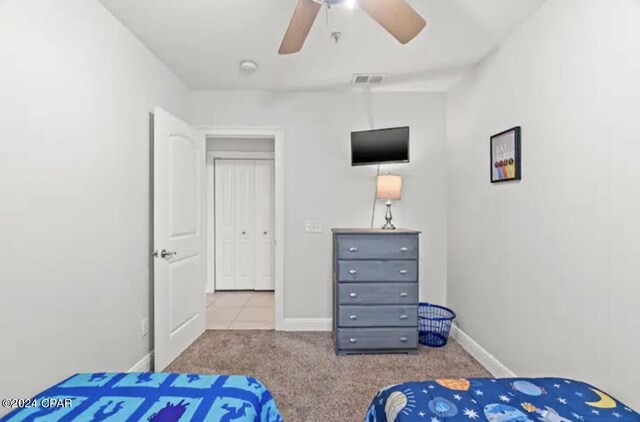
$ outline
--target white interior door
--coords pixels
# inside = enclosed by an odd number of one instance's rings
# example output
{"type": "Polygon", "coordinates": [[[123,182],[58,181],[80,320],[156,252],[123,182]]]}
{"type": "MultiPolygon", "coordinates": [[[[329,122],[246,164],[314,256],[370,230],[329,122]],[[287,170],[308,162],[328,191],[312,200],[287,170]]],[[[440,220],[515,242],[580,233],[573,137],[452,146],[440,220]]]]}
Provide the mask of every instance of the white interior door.
{"type": "Polygon", "coordinates": [[[273,263],[274,174],[273,160],[244,160],[216,159],[215,164],[215,233],[216,277],[215,286],[216,290],[274,290],[273,263]]]}
{"type": "Polygon", "coordinates": [[[205,162],[205,135],[157,107],[154,111],[154,249],[158,253],[154,266],[154,343],[155,371],[163,370],[205,330],[206,243],[205,162]]]}
{"type": "Polygon", "coordinates": [[[274,225],[274,160],[255,160],[255,228],[256,232],[255,243],[255,290],[274,290],[275,287],[273,273],[274,259],[274,237],[273,233],[274,225]]]}

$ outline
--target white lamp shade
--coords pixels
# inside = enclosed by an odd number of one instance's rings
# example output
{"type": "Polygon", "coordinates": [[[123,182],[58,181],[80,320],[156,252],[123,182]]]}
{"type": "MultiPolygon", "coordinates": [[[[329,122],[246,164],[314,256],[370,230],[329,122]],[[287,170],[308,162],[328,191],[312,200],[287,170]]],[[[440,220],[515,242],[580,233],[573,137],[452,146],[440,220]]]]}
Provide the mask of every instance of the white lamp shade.
{"type": "Polygon", "coordinates": [[[402,177],[398,175],[390,175],[381,175],[377,177],[376,195],[376,199],[397,200],[401,200],[402,181],[402,177]]]}

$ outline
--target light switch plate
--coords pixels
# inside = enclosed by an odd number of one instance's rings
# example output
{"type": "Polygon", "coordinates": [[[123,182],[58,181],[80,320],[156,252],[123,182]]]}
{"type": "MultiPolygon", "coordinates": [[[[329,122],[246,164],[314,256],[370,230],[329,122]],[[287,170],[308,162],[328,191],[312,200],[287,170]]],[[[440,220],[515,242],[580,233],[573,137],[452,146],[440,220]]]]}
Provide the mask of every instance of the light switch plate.
{"type": "Polygon", "coordinates": [[[322,222],[319,220],[306,220],[305,223],[305,232],[310,233],[322,233],[322,222]]]}

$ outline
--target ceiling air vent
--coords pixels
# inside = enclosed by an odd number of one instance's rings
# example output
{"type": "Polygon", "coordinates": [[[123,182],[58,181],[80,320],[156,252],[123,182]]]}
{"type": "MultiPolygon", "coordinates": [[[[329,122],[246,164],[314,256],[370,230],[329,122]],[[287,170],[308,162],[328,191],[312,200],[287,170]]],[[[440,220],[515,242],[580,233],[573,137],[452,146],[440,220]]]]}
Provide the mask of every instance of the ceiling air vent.
{"type": "Polygon", "coordinates": [[[354,74],[352,80],[352,84],[360,85],[365,84],[378,84],[383,81],[384,75],[380,74],[354,74]]]}

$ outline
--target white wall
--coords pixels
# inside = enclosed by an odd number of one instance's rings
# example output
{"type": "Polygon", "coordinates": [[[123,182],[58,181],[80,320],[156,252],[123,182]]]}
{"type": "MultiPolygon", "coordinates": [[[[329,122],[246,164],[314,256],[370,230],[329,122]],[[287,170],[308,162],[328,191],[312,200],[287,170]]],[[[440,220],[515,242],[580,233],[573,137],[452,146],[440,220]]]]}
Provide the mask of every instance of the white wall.
{"type": "Polygon", "coordinates": [[[149,111],[157,104],[180,116],[188,117],[189,93],[185,86],[95,0],[7,0],[0,2],[0,266],[0,375],[0,397],[26,397],[76,371],[127,370],[149,351],[150,339],[141,337],[141,319],[149,314],[148,242],[149,224],[149,111]]]}
{"type": "Polygon", "coordinates": [[[449,95],[447,117],[449,170],[448,219],[448,303],[458,312],[461,328],[518,375],[560,375],[593,382],[633,406],[640,407],[640,258],[640,165],[640,120],[637,115],[640,102],[640,3],[636,0],[549,0],[449,95]],[[493,185],[489,183],[489,136],[517,124],[523,127],[523,180],[519,183],[493,185]]]}
{"type": "MultiPolygon", "coordinates": [[[[371,118],[376,127],[411,125],[411,164],[383,166],[383,171],[397,172],[404,177],[403,200],[393,206],[395,222],[400,226],[422,230],[421,257],[421,297],[438,302],[445,302],[446,259],[445,254],[445,182],[446,168],[444,155],[445,135],[445,96],[438,94],[362,94],[351,92],[333,92],[279,93],[236,91],[205,91],[193,93],[193,121],[195,125],[243,126],[248,125],[283,127],[285,144],[285,318],[331,318],[332,251],[331,227],[369,227],[375,184],[375,167],[350,167],[350,131],[370,128],[371,118]],[[320,219],[325,229],[322,234],[304,233],[304,219],[320,219]]],[[[380,202],[375,225],[383,225],[384,204],[380,202]]]]}

